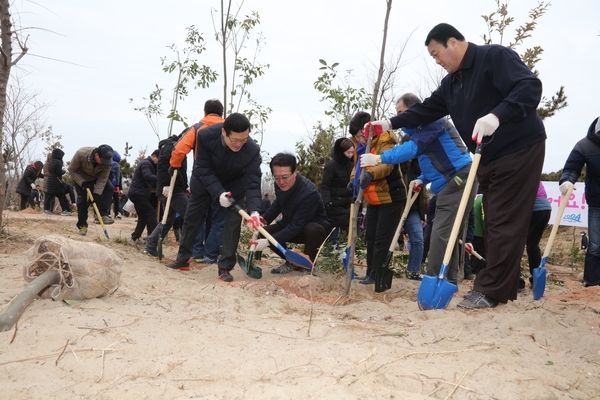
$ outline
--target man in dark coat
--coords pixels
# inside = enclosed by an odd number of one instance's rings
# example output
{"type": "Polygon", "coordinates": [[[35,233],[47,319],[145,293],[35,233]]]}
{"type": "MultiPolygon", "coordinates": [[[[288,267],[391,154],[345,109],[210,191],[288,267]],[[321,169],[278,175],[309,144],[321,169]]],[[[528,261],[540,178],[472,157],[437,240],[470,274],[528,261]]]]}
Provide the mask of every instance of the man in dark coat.
{"type": "Polygon", "coordinates": [[[581,174],[583,168],[585,165],[585,194],[588,205],[588,242],[585,257],[583,278],[585,287],[600,285],[600,116],[592,122],[588,129],[586,137],[577,142],[565,163],[559,183],[559,188],[563,196],[571,185],[572,187],[581,174]]]}
{"type": "MultiPolygon", "coordinates": [[[[313,263],[319,248],[333,228],[333,223],[328,218],[324,207],[323,200],[314,183],[298,173],[296,159],[294,155],[286,153],[277,153],[270,162],[271,171],[276,184],[275,189],[276,198],[269,209],[262,216],[268,224],[263,228],[272,235],[277,242],[284,246],[287,242],[305,244],[304,252],[313,263]],[[283,217],[275,223],[268,225],[280,215],[283,217]]],[[[277,248],[269,244],[268,240],[263,238],[257,241],[256,251],[262,251],[268,246],[283,259],[284,255],[277,248]]],[[[271,273],[284,274],[290,272],[295,267],[287,262],[276,268],[272,269],[271,273]]]]}
{"type": "Polygon", "coordinates": [[[78,220],[76,225],[79,230],[79,234],[85,236],[87,233],[87,225],[88,209],[91,204],[88,200],[87,189],[91,191],[100,213],[104,224],[111,224],[115,221],[109,216],[110,205],[112,201],[112,195],[114,188],[108,179],[112,165],[113,151],[112,147],[106,144],[95,147],[84,147],[79,149],[73,157],[69,165],[68,170],[75,183],[75,189],[78,195],[77,202],[78,220]]]}
{"type": "Polygon", "coordinates": [[[128,194],[129,198],[134,205],[138,216],[136,227],[134,231],[131,235],[131,240],[135,243],[142,235],[145,227],[147,227],[148,234],[152,233],[157,225],[156,209],[151,202],[152,191],[156,188],[157,178],[157,169],[156,165],[158,160],[159,151],[155,150],[150,156],[140,161],[134,172],[128,194]]]}
{"type": "Polygon", "coordinates": [[[230,273],[236,262],[236,253],[241,230],[241,217],[231,206],[234,199],[239,205],[244,206],[244,197],[247,204],[246,209],[258,219],[258,214],[261,204],[261,173],[260,166],[261,162],[260,147],[249,137],[250,129],[250,121],[241,113],[231,113],[223,123],[217,123],[199,131],[196,142],[196,155],[190,184],[191,196],[185,216],[177,259],[166,267],[181,270],[189,270],[189,260],[192,255],[193,244],[201,219],[213,200],[218,200],[222,207],[228,208],[226,215],[221,256],[218,262],[218,279],[230,283],[233,279],[230,273]]]}

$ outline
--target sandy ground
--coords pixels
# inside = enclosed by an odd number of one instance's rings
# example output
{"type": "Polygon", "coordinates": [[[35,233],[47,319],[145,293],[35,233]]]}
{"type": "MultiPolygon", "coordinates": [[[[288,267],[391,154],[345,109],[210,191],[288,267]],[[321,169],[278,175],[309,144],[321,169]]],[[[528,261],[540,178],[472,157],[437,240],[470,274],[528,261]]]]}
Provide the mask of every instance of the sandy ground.
{"type": "MultiPolygon", "coordinates": [[[[218,282],[216,265],[196,265],[188,272],[168,270],[162,263],[141,253],[142,248],[126,243],[135,222],[128,218],[107,227],[112,239],[107,241],[98,225],[91,225],[87,237],[76,235],[75,217],[48,216],[32,212],[4,212],[4,233],[0,238],[0,313],[26,285],[21,273],[26,262],[24,253],[38,236],[57,234],[81,241],[101,242],[124,260],[120,286],[110,295],[72,305],[38,298],[25,311],[14,328],[0,334],[0,399],[74,398],[113,399],[117,398],[296,399],[600,399],[600,287],[583,288],[573,274],[552,275],[564,284],[549,283],[544,298],[533,302],[531,293],[492,310],[466,311],[455,307],[473,283],[465,281],[446,310],[419,311],[415,301],[419,283],[395,277],[392,289],[382,294],[373,293],[373,287],[353,284],[349,298],[338,299],[344,285],[344,276],[319,272],[317,278],[295,272],[282,276],[269,274],[270,268],[280,263],[275,257],[256,262],[264,271],[263,280],[248,279],[239,268],[233,269],[234,283],[218,282]]],[[[555,246],[557,254],[565,254],[572,230],[566,230],[555,246]]],[[[572,267],[548,265],[549,271],[572,272],[572,267]]],[[[166,258],[173,258],[178,248],[173,245],[165,247],[166,258]]]]}

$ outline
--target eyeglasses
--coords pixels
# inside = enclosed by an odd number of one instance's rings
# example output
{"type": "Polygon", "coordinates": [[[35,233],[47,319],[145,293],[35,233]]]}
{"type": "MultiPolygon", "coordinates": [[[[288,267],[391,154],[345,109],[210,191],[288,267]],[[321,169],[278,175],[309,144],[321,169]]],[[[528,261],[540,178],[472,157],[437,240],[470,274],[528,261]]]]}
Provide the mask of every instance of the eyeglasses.
{"type": "Polygon", "coordinates": [[[243,139],[239,139],[235,138],[232,139],[228,134],[227,136],[231,142],[237,144],[241,144],[245,143],[248,139],[249,138],[248,136],[243,139]]]}
{"type": "Polygon", "coordinates": [[[288,181],[291,177],[293,175],[286,175],[288,176],[274,177],[274,180],[277,182],[284,182],[288,181]]]}

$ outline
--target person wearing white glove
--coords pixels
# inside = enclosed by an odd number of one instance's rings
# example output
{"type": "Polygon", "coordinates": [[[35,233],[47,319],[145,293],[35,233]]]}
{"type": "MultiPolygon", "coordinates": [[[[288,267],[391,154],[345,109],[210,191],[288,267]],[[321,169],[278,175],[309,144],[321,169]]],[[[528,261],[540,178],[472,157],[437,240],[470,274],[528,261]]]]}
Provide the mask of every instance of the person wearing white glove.
{"type": "MultiPolygon", "coordinates": [[[[569,181],[565,181],[559,185],[559,189],[562,196],[566,195],[570,188],[573,187],[574,188],[574,184],[569,181]]],[[[572,189],[574,190],[576,189],[572,189]]]]}
{"type": "MultiPolygon", "coordinates": [[[[598,155],[598,149],[600,145],[600,117],[596,117],[590,124],[584,137],[577,142],[571,151],[565,162],[562,174],[559,180],[559,187],[561,194],[565,195],[570,188],[577,182],[585,167],[585,189],[586,211],[573,210],[569,212],[587,212],[588,218],[588,244],[585,256],[583,275],[583,287],[600,286],[600,184],[600,159],[598,155]]],[[[575,196],[579,199],[582,194],[575,196]]]]}
{"type": "Polygon", "coordinates": [[[482,142],[483,138],[487,136],[491,136],[498,128],[500,123],[497,117],[494,114],[490,113],[485,116],[478,119],[474,127],[472,136],[472,140],[479,144],[482,142]]]}
{"type": "Polygon", "coordinates": [[[223,192],[219,197],[219,202],[221,206],[227,208],[231,206],[232,204],[233,198],[231,198],[231,192],[223,192]]]}
{"type": "Polygon", "coordinates": [[[254,251],[257,252],[261,252],[269,246],[270,244],[268,240],[269,239],[261,238],[250,242],[250,246],[255,245],[255,247],[254,251]]]}
{"type": "Polygon", "coordinates": [[[164,186],[162,192],[163,197],[168,198],[170,191],[170,187],[168,186],[164,186]]]}
{"type": "Polygon", "coordinates": [[[412,189],[413,192],[419,192],[422,190],[423,186],[423,181],[420,179],[416,179],[412,181],[411,181],[409,185],[412,189]]]}
{"type": "Polygon", "coordinates": [[[262,218],[261,218],[259,213],[257,212],[259,211],[253,211],[250,215],[250,220],[249,218],[246,222],[249,228],[254,230],[258,230],[258,228],[265,225],[266,221],[262,218]]]}
{"type": "Polygon", "coordinates": [[[36,190],[36,186],[35,183],[31,183],[30,185],[31,189],[36,190]]]}
{"type": "MultiPolygon", "coordinates": [[[[176,270],[189,270],[189,259],[193,256],[193,247],[197,232],[204,215],[213,202],[226,208],[222,234],[218,239],[222,240],[221,254],[217,262],[218,268],[218,279],[225,282],[230,282],[234,279],[230,272],[237,262],[236,254],[242,225],[242,216],[231,206],[234,199],[236,206],[252,211],[260,210],[261,204],[261,161],[260,148],[256,142],[250,138],[250,123],[247,117],[239,113],[232,113],[221,123],[215,123],[211,125],[194,127],[197,132],[196,139],[196,153],[190,181],[191,197],[185,214],[179,248],[175,261],[165,265],[176,270]]],[[[209,100],[205,105],[205,114],[209,105],[219,105],[212,113],[219,115],[223,112],[222,104],[215,100],[209,100]]]]}
{"type": "MultiPolygon", "coordinates": [[[[404,128],[417,129],[449,115],[467,148],[474,154],[478,140],[493,133],[493,139],[484,141],[477,172],[477,181],[486,202],[486,223],[493,227],[486,236],[488,266],[478,274],[471,294],[457,306],[464,308],[491,308],[517,298],[517,282],[520,271],[520,258],[525,248],[525,238],[514,233],[527,231],[544,161],[546,133],[543,122],[537,112],[542,96],[542,83],[515,51],[503,46],[473,44],[452,25],[441,23],[432,28],[425,39],[425,46],[435,62],[449,72],[429,98],[390,119],[392,129],[404,128]]],[[[388,162],[384,154],[381,161],[388,162]]]]}
{"type": "Polygon", "coordinates": [[[361,155],[360,160],[361,167],[375,166],[380,164],[381,163],[381,159],[380,155],[374,154],[372,154],[368,153],[370,154],[365,154],[361,155]]]}
{"type": "Polygon", "coordinates": [[[16,192],[20,195],[21,199],[20,206],[20,210],[26,209],[29,204],[33,209],[35,205],[32,197],[30,198],[31,191],[36,189],[35,182],[36,178],[42,178],[43,163],[40,161],[36,161],[36,162],[26,167],[20,180],[17,187],[16,192]]]}

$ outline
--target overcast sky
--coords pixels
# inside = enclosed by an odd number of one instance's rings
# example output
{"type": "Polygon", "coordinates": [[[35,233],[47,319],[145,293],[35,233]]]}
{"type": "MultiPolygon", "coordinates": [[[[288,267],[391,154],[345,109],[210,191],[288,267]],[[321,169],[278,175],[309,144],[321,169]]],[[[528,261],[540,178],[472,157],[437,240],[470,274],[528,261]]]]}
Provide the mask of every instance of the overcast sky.
{"type": "MultiPolygon", "coordinates": [[[[211,9],[220,6],[217,0],[172,0],[168,2],[151,0],[52,0],[42,3],[16,0],[11,9],[23,27],[29,27],[29,53],[12,72],[23,76],[23,82],[32,90],[39,91],[39,98],[50,105],[46,113],[47,124],[62,137],[67,161],[79,147],[108,143],[122,154],[127,140],[134,147],[130,161],[137,157],[139,149],[147,147],[150,153],[157,145],[157,139],[142,113],[133,110],[130,97],[140,105],[157,84],[169,92],[176,78],[161,71],[160,58],[173,56],[167,46],[174,44],[183,47],[187,27],[194,24],[204,35],[208,49],[199,61],[220,71],[220,58],[211,18],[211,9]]],[[[245,0],[243,11],[257,11],[261,17],[260,30],[267,40],[259,60],[272,66],[249,90],[259,103],[272,108],[262,148],[272,155],[283,150],[294,151],[294,143],[307,137],[318,120],[327,123],[326,106],[312,85],[320,73],[318,59],[340,63],[340,71],[353,70],[352,87],[369,87],[376,78],[386,1],[308,0],[298,2],[245,0]]],[[[557,0],[538,22],[538,28],[518,51],[537,45],[545,49],[537,66],[544,86],[544,95],[549,98],[564,84],[569,106],[545,122],[548,138],[544,173],[560,169],[575,143],[585,135],[592,120],[600,115],[598,73],[600,62],[600,2],[585,0],[557,0]]],[[[398,95],[406,91],[421,92],[427,70],[434,71],[438,68],[428,55],[423,42],[430,29],[439,22],[451,23],[470,41],[481,45],[486,26],[480,15],[492,13],[497,6],[495,0],[424,0],[411,2],[394,0],[386,54],[396,53],[407,42],[402,60],[404,64],[397,86],[398,95]]],[[[207,89],[195,90],[180,107],[181,113],[191,121],[201,119],[203,102],[209,98],[222,98],[221,82],[207,89]]],[[[512,0],[508,13],[516,18],[513,28],[527,20],[528,11],[539,3],[533,0],[512,0]]],[[[161,126],[163,139],[166,134],[166,120],[161,126]]],[[[510,29],[504,44],[514,36],[510,29]]],[[[176,125],[174,132],[182,131],[183,125],[176,125]]]]}

